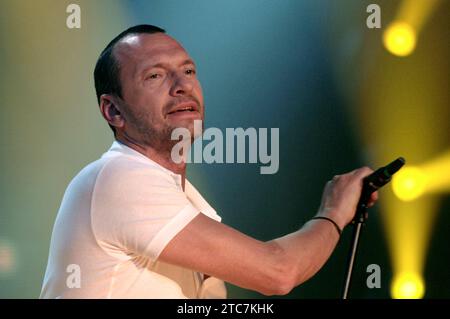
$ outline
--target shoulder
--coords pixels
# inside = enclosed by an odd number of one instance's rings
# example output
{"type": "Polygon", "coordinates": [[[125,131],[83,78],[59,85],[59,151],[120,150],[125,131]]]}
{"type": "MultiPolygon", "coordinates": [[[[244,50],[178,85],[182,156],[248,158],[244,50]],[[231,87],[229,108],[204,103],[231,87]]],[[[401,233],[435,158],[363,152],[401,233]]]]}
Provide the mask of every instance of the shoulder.
{"type": "Polygon", "coordinates": [[[132,189],[136,190],[151,186],[156,187],[176,187],[176,183],[171,176],[155,165],[139,161],[127,156],[118,156],[107,161],[103,166],[97,178],[96,188],[100,187],[109,191],[113,191],[126,192],[132,189]]]}

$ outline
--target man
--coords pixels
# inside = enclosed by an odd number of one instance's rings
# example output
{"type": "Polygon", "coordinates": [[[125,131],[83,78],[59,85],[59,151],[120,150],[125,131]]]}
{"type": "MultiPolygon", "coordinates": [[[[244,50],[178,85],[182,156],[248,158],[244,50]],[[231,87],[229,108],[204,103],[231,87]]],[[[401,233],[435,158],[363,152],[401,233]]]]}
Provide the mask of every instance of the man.
{"type": "MultiPolygon", "coordinates": [[[[171,132],[177,128],[187,128],[193,136],[193,121],[204,119],[204,102],[194,63],[182,46],[161,29],[150,25],[139,25],[124,31],[113,40],[100,55],[94,72],[97,97],[102,115],[114,131],[115,141],[110,149],[98,160],[85,167],[71,182],[64,196],[53,230],[49,259],[41,294],[41,298],[226,298],[224,281],[268,295],[283,295],[315,274],[328,259],[339,239],[340,231],[352,220],[362,187],[362,179],[371,173],[371,169],[365,167],[334,178],[326,184],[318,214],[299,231],[267,242],[256,240],[221,223],[220,217],[186,178],[186,164],[173,162],[170,149],[179,141],[171,141],[171,132]]],[[[377,198],[376,192],[371,199],[372,206],[377,198]]]]}

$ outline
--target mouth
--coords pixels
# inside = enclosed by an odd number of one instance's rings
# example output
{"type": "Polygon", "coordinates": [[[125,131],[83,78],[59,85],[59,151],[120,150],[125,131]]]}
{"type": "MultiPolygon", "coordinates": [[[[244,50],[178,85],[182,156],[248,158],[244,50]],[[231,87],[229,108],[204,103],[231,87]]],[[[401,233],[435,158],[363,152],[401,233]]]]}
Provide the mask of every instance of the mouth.
{"type": "Polygon", "coordinates": [[[182,103],[178,105],[172,109],[167,113],[167,115],[171,115],[179,113],[188,113],[195,112],[199,113],[198,107],[195,102],[185,102],[187,103],[182,103]]]}

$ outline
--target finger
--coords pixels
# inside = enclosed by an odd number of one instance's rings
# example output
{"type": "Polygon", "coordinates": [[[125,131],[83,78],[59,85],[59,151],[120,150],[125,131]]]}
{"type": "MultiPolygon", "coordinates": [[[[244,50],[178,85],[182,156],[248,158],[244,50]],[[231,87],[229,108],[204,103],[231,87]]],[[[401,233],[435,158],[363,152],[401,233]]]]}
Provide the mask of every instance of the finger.
{"type": "Polygon", "coordinates": [[[370,207],[374,206],[374,205],[378,199],[378,192],[373,192],[375,193],[372,193],[368,203],[368,207],[370,207]]]}
{"type": "Polygon", "coordinates": [[[365,177],[369,175],[374,172],[374,170],[367,166],[365,166],[360,168],[355,171],[355,175],[359,177],[365,177]]]}
{"type": "Polygon", "coordinates": [[[377,201],[379,197],[378,191],[374,192],[371,194],[371,201],[377,201]]]}

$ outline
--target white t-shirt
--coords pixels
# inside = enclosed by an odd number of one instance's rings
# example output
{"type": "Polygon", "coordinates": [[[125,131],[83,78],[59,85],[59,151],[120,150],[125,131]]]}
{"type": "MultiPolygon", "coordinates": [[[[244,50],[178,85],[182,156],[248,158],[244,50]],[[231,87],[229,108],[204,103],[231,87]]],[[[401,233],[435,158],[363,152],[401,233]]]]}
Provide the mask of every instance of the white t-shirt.
{"type": "Polygon", "coordinates": [[[202,213],[218,221],[222,221],[215,211],[189,182],[185,180],[185,192],[181,185],[181,176],[173,173],[145,156],[121,143],[115,141],[109,150],[98,160],[85,167],[70,183],[65,193],[57,216],[52,235],[49,258],[40,298],[226,298],[226,292],[224,282],[213,277],[203,280],[203,275],[194,271],[158,261],[158,256],[173,237],[187,225],[197,214],[202,213]]]}

